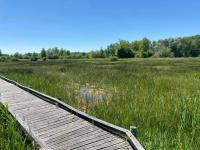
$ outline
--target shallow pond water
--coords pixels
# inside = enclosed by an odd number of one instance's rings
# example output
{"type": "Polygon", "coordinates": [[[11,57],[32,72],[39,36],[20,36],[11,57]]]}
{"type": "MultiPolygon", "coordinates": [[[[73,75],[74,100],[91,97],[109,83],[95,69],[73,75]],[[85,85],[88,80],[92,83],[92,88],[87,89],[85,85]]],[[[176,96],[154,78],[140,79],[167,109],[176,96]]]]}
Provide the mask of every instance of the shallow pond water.
{"type": "Polygon", "coordinates": [[[106,98],[106,94],[104,90],[99,88],[97,88],[94,86],[87,84],[86,85],[81,87],[80,90],[79,94],[81,99],[86,100],[99,100],[97,101],[101,100],[105,100],[106,98]]]}

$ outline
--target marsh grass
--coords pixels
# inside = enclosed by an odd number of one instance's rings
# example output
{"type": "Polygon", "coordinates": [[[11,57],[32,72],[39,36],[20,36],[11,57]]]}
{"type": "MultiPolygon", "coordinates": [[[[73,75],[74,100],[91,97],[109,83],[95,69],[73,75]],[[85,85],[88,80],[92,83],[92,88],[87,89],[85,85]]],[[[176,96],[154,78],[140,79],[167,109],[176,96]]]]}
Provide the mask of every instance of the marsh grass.
{"type": "Polygon", "coordinates": [[[19,127],[18,123],[16,121],[11,115],[8,111],[8,109],[4,107],[4,106],[0,104],[0,149],[3,150],[31,150],[35,149],[30,140],[28,140],[28,139],[19,127]]]}
{"type": "Polygon", "coordinates": [[[132,125],[137,127],[139,139],[146,149],[181,149],[192,150],[199,149],[200,145],[200,58],[192,59],[193,58],[180,59],[126,59],[113,62],[106,60],[91,60],[93,61],[82,60],[50,62],[44,62],[26,63],[22,62],[6,64],[0,64],[0,74],[17,81],[25,85],[55,97],[59,97],[65,102],[79,109],[97,117],[128,129],[132,125]],[[77,94],[78,89],[88,83],[109,92],[107,100],[96,103],[95,101],[83,101],[77,94]]]}

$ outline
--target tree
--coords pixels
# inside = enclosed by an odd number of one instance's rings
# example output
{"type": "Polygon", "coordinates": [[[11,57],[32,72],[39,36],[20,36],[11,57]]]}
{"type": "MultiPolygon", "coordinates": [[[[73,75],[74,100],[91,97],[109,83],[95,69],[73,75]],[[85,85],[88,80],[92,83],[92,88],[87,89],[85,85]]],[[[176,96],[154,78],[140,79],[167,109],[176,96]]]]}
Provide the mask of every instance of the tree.
{"type": "Polygon", "coordinates": [[[142,42],[143,40],[143,49],[144,51],[148,51],[150,49],[150,45],[151,43],[149,39],[145,38],[143,38],[142,42]]]}
{"type": "Polygon", "coordinates": [[[17,52],[14,54],[14,57],[18,59],[22,59],[23,58],[22,54],[21,54],[17,52]]]}
{"type": "Polygon", "coordinates": [[[94,58],[105,58],[105,55],[103,50],[102,49],[98,51],[93,51],[89,52],[91,53],[91,57],[94,58]]]}
{"type": "Polygon", "coordinates": [[[190,56],[195,57],[199,56],[200,54],[200,39],[199,41],[197,40],[192,40],[190,47],[190,56]]]}
{"type": "Polygon", "coordinates": [[[55,48],[50,48],[46,51],[47,53],[47,58],[50,59],[58,59],[59,57],[59,51],[57,47],[53,47],[55,48]]]}
{"type": "Polygon", "coordinates": [[[175,57],[182,57],[183,56],[179,48],[180,48],[180,44],[178,47],[178,42],[177,41],[173,41],[173,42],[170,47],[172,52],[173,52],[175,57]]]}
{"type": "Polygon", "coordinates": [[[100,58],[105,58],[106,57],[105,54],[104,50],[102,48],[99,53],[100,53],[100,58]]]}
{"type": "Polygon", "coordinates": [[[44,58],[46,57],[46,50],[43,48],[42,47],[41,53],[41,57],[44,58]]]}
{"type": "Polygon", "coordinates": [[[68,57],[70,54],[71,54],[69,50],[66,50],[65,52],[68,57]]]}
{"type": "Polygon", "coordinates": [[[117,56],[120,58],[130,58],[134,57],[134,55],[131,49],[129,48],[125,48],[123,47],[119,49],[117,53],[117,56]]]}
{"type": "Polygon", "coordinates": [[[33,52],[31,57],[31,61],[37,61],[38,59],[38,54],[34,52],[33,52]]]}
{"type": "Polygon", "coordinates": [[[131,48],[131,43],[130,45],[129,41],[124,40],[120,40],[119,43],[119,47],[117,52],[117,56],[120,58],[130,58],[134,57],[134,54],[131,48]]]}
{"type": "Polygon", "coordinates": [[[0,48],[0,56],[2,56],[2,52],[0,48]]]}
{"type": "Polygon", "coordinates": [[[173,57],[174,56],[170,49],[165,47],[162,47],[164,48],[156,52],[153,56],[154,57],[158,58],[157,57],[159,58],[160,57],[173,57]]]}
{"type": "Polygon", "coordinates": [[[105,53],[106,57],[116,56],[117,54],[117,52],[119,48],[119,44],[117,43],[113,44],[108,45],[106,49],[105,48],[105,53]]]}
{"type": "Polygon", "coordinates": [[[139,45],[138,41],[135,41],[131,42],[131,47],[133,51],[138,51],[139,49],[139,45]]]}
{"type": "Polygon", "coordinates": [[[151,43],[149,39],[145,38],[143,38],[143,39],[137,42],[139,49],[140,50],[148,51],[150,49],[150,45],[151,43]]]}

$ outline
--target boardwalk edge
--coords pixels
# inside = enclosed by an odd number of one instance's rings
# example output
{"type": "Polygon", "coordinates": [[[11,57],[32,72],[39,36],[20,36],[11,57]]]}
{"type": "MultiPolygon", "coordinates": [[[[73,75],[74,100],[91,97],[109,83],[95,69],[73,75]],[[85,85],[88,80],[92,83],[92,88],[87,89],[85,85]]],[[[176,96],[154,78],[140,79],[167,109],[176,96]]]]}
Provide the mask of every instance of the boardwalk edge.
{"type": "Polygon", "coordinates": [[[112,124],[102,120],[89,115],[83,112],[78,110],[67,104],[61,101],[56,98],[52,97],[40,92],[33,89],[29,87],[24,86],[17,82],[13,80],[11,80],[5,77],[0,75],[0,78],[10,83],[15,85],[20,88],[30,93],[35,96],[40,98],[63,109],[68,111],[81,118],[103,129],[107,131],[117,135],[123,138],[126,138],[134,150],[144,150],[144,148],[136,138],[130,131],[126,129],[112,124]]]}

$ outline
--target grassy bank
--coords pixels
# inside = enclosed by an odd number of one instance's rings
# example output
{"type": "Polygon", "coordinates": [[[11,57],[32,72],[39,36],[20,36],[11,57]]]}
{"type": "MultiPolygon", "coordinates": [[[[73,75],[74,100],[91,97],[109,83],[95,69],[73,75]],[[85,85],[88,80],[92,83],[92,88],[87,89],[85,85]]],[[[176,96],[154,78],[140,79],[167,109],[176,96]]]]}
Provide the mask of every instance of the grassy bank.
{"type": "Polygon", "coordinates": [[[142,144],[148,149],[189,149],[194,150],[200,148],[200,66],[200,58],[188,58],[186,59],[182,58],[180,59],[126,59],[115,62],[111,62],[107,60],[99,60],[85,61],[76,60],[72,61],[42,62],[34,62],[0,63],[0,74],[45,93],[60,98],[67,103],[79,109],[97,117],[120,126],[127,128],[132,125],[138,127],[138,137],[142,144]],[[98,101],[86,100],[82,100],[79,95],[80,90],[84,85],[89,85],[98,91],[102,91],[106,96],[105,100],[98,101]]]}
{"type": "Polygon", "coordinates": [[[3,150],[33,150],[34,148],[34,146],[32,146],[31,142],[27,140],[25,136],[19,128],[19,127],[16,121],[11,115],[8,111],[4,106],[0,104],[0,149],[3,150]]]}

